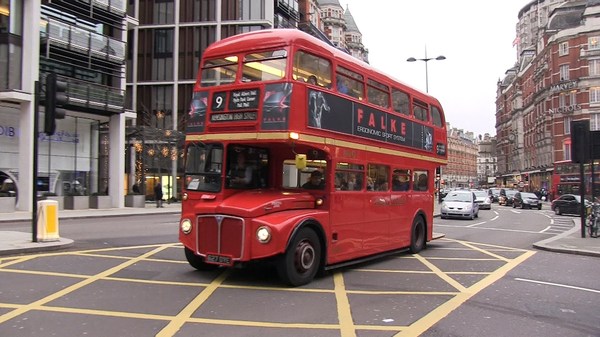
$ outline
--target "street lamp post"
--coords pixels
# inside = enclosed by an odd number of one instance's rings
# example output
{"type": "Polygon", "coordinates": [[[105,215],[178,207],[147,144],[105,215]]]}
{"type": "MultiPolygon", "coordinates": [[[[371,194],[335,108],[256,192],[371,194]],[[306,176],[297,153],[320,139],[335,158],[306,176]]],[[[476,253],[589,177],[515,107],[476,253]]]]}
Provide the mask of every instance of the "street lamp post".
{"type": "Polygon", "coordinates": [[[446,58],[445,56],[441,55],[434,58],[428,58],[427,55],[427,50],[425,46],[425,57],[423,58],[419,58],[409,57],[406,62],[424,61],[425,63],[425,69],[426,89],[427,94],[428,92],[428,62],[432,60],[445,60],[446,58]]]}
{"type": "MultiPolygon", "coordinates": [[[[434,58],[428,58],[427,55],[427,49],[425,45],[425,49],[424,58],[419,58],[419,59],[412,57],[407,58],[407,62],[423,61],[425,64],[425,69],[426,89],[427,94],[428,92],[428,62],[432,60],[445,60],[446,56],[440,55],[434,58]]],[[[440,183],[442,179],[442,170],[440,165],[436,171],[436,178],[439,176],[439,179],[436,179],[436,184],[436,188],[440,196],[441,194],[441,185],[440,183]]]]}

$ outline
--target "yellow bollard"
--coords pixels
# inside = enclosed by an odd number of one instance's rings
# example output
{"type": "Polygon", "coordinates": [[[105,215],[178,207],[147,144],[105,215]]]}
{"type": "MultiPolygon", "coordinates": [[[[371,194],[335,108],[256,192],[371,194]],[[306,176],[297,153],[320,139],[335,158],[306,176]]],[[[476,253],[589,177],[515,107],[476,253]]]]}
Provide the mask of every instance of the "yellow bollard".
{"type": "Polygon", "coordinates": [[[59,235],[58,206],[58,201],[52,200],[43,200],[38,202],[38,208],[37,212],[38,216],[37,223],[37,241],[56,241],[60,240],[59,235]]]}

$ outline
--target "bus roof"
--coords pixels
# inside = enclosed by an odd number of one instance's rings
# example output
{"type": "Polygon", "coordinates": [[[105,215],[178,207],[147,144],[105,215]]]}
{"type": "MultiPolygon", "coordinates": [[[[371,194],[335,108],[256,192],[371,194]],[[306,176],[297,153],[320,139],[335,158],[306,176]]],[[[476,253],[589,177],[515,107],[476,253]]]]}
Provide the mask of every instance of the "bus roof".
{"type": "Polygon", "coordinates": [[[432,96],[414,88],[399,80],[373,67],[367,63],[352,56],[300,30],[287,28],[285,29],[268,29],[239,34],[218,41],[210,45],[203,54],[203,58],[207,59],[226,56],[242,51],[246,52],[250,51],[270,49],[292,45],[303,46],[312,51],[318,52],[335,60],[343,60],[344,63],[349,63],[366,70],[380,79],[397,83],[402,86],[411,88],[415,97],[424,99],[426,96],[428,101],[435,101],[439,107],[441,103],[432,96]]]}

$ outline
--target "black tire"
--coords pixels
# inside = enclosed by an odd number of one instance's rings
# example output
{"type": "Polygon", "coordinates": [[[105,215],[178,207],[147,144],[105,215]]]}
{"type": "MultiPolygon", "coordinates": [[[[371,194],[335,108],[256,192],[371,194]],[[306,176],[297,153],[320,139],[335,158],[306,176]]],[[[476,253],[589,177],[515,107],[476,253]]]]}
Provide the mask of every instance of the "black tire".
{"type": "Polygon", "coordinates": [[[562,215],[562,211],[561,211],[560,207],[556,206],[554,209],[554,213],[557,215],[562,215]]]}
{"type": "Polygon", "coordinates": [[[542,204],[538,205],[538,210],[541,210],[542,209],[542,205],[540,205],[542,204]]]}
{"type": "Polygon", "coordinates": [[[286,251],[278,260],[276,266],[279,277],[284,282],[294,286],[299,286],[310,283],[320,269],[322,247],[316,232],[309,228],[305,227],[298,231],[291,242],[286,251]]]}
{"type": "Polygon", "coordinates": [[[417,216],[413,221],[411,232],[411,240],[409,249],[410,253],[414,254],[418,253],[426,247],[426,234],[427,236],[425,222],[421,216],[417,216]]]}
{"type": "Polygon", "coordinates": [[[191,266],[200,271],[208,271],[218,269],[219,265],[205,263],[203,257],[197,255],[191,250],[186,247],[185,250],[185,255],[188,262],[191,266]]]}

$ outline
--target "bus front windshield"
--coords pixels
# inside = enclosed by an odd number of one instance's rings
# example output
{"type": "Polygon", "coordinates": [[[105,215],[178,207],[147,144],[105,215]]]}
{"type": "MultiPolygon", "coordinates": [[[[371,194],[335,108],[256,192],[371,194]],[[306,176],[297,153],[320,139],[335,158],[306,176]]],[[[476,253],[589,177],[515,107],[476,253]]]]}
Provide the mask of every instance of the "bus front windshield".
{"type": "Polygon", "coordinates": [[[221,144],[211,144],[207,145],[202,143],[192,143],[187,146],[186,156],[185,177],[185,186],[187,190],[210,192],[219,192],[221,189],[221,180],[223,165],[223,148],[221,144]]]}

